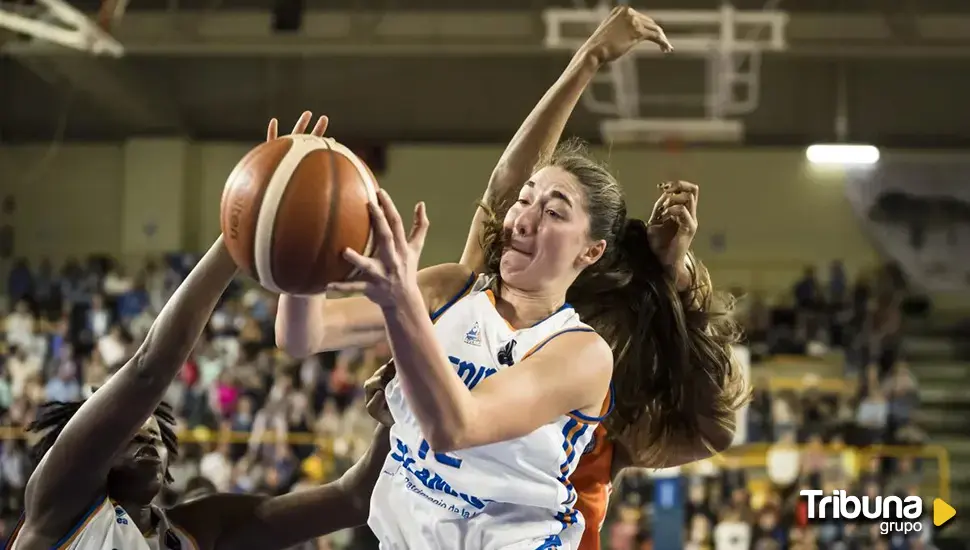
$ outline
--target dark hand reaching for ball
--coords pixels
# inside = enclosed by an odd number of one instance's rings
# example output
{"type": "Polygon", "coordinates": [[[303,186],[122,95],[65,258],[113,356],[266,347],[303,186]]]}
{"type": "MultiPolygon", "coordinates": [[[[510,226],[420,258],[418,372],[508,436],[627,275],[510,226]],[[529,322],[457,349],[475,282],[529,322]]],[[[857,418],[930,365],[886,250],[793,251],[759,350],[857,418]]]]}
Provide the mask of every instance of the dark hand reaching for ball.
{"type": "Polygon", "coordinates": [[[393,361],[390,361],[378,369],[364,384],[366,409],[371,417],[378,421],[381,425],[389,427],[394,424],[394,420],[391,414],[386,401],[385,394],[386,387],[391,380],[396,374],[393,361]]]}
{"type": "Polygon", "coordinates": [[[401,217],[387,192],[382,189],[377,191],[378,203],[368,203],[376,253],[373,258],[365,256],[351,249],[346,249],[342,257],[358,270],[357,281],[331,283],[327,289],[343,292],[362,293],[386,311],[394,309],[400,305],[416,303],[424,304],[417,280],[418,264],[430,223],[423,202],[417,204],[414,213],[414,219],[410,233],[406,236],[401,217]]]}

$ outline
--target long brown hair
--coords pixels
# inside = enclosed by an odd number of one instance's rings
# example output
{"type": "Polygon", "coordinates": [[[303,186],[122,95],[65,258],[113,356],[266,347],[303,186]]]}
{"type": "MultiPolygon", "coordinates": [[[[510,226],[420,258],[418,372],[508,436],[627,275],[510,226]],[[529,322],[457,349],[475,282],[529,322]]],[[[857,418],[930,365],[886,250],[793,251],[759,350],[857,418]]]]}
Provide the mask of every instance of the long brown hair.
{"type": "MultiPolygon", "coordinates": [[[[699,263],[691,262],[693,280],[688,292],[680,293],[649,245],[646,222],[628,217],[622,188],[604,164],[590,157],[583,141],[571,140],[562,143],[543,165],[555,166],[576,176],[584,192],[591,240],[606,240],[606,251],[598,262],[584,270],[567,292],[567,299],[585,321],[612,346],[614,357],[615,410],[603,421],[611,438],[622,441],[638,464],[664,465],[677,446],[700,441],[711,450],[727,447],[728,442],[712,440],[719,433],[733,433],[735,413],[750,394],[732,357],[731,345],[738,340],[740,332],[729,316],[732,304],[729,296],[714,294],[708,274],[699,263]]],[[[497,275],[506,237],[502,221],[512,202],[512,196],[494,198],[492,205],[483,205],[489,214],[482,237],[486,271],[497,275]]]]}

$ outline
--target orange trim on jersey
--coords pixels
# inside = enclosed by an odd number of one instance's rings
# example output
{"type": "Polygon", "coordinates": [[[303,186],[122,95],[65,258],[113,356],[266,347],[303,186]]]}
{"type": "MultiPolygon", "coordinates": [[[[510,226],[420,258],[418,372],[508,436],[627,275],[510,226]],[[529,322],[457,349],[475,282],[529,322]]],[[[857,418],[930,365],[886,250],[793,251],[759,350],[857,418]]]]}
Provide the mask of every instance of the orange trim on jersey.
{"type": "Polygon", "coordinates": [[[583,415],[582,416],[575,411],[567,415],[580,423],[587,424],[599,423],[613,410],[614,402],[613,387],[611,383],[608,389],[608,392],[604,400],[603,404],[597,417],[593,418],[583,415]]]}
{"type": "Polygon", "coordinates": [[[197,541],[192,534],[174,525],[170,526],[170,530],[176,533],[176,535],[181,534],[184,538],[188,540],[192,546],[194,550],[198,550],[201,548],[197,541]]]}
{"type": "Polygon", "coordinates": [[[581,513],[585,522],[585,529],[578,550],[600,550],[600,530],[605,520],[612,484],[611,474],[614,450],[613,444],[608,438],[604,427],[600,425],[595,428],[591,449],[582,456],[578,465],[570,479],[578,498],[573,508],[581,513]]]}
{"type": "Polygon", "coordinates": [[[568,431],[563,434],[565,439],[565,446],[564,450],[568,460],[561,466],[561,473],[565,475],[568,473],[570,460],[568,459],[575,451],[571,442],[576,436],[578,432],[585,428],[584,423],[576,422],[568,431]]]}
{"type": "Polygon", "coordinates": [[[584,326],[577,326],[560,330],[548,336],[528,350],[519,361],[523,361],[532,355],[549,342],[555,338],[564,334],[572,332],[596,332],[592,329],[584,326]]]}
{"type": "Polygon", "coordinates": [[[57,550],[67,550],[71,545],[84,530],[102,508],[103,509],[110,501],[106,498],[99,504],[92,507],[87,514],[75,527],[75,528],[62,538],[59,544],[54,547],[57,550]]]}
{"type": "MultiPolygon", "coordinates": [[[[496,299],[494,294],[491,289],[486,289],[484,292],[494,308],[496,307],[496,299]]],[[[503,317],[499,313],[499,316],[505,323],[508,328],[513,331],[516,331],[515,327],[514,327],[503,317]]]]}
{"type": "Polygon", "coordinates": [[[16,538],[19,533],[25,522],[25,515],[26,514],[22,513],[18,522],[8,538],[3,550],[9,550],[13,548],[13,544],[16,538]]]}

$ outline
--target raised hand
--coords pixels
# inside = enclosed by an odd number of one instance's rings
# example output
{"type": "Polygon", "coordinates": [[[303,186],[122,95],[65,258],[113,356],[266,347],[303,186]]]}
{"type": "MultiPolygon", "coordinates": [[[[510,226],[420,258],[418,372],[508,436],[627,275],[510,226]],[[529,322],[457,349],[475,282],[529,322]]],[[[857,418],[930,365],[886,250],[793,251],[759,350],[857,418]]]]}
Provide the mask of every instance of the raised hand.
{"type": "MultiPolygon", "coordinates": [[[[298,119],[291,133],[292,134],[302,134],[306,132],[313,115],[311,111],[305,111],[298,119]]],[[[327,129],[329,121],[328,117],[324,115],[319,117],[310,134],[317,137],[322,137],[327,129]]],[[[266,141],[271,141],[278,138],[278,119],[272,118],[268,123],[266,141]]]]}
{"type": "Polygon", "coordinates": [[[697,207],[699,192],[699,186],[682,180],[660,184],[661,195],[655,204],[648,225],[648,236],[651,249],[677,282],[679,289],[684,290],[683,286],[689,284],[690,275],[687,263],[687,256],[698,226],[697,217],[697,207]]]}
{"type": "Polygon", "coordinates": [[[378,191],[378,202],[369,204],[372,230],[375,238],[376,251],[375,258],[366,257],[351,249],[345,249],[343,257],[359,270],[355,281],[330,284],[328,289],[343,292],[360,292],[384,309],[393,309],[405,301],[414,299],[422,300],[417,283],[417,267],[430,223],[427,217],[424,203],[418,203],[415,209],[413,225],[409,235],[405,235],[401,217],[387,192],[382,189],[378,191]]]}
{"type": "Polygon", "coordinates": [[[666,53],[673,51],[673,47],[667,39],[663,30],[652,18],[639,12],[628,6],[616,6],[587,40],[583,47],[588,52],[595,57],[598,62],[605,63],[611,62],[619,58],[641,42],[648,41],[655,43],[666,53]]]}

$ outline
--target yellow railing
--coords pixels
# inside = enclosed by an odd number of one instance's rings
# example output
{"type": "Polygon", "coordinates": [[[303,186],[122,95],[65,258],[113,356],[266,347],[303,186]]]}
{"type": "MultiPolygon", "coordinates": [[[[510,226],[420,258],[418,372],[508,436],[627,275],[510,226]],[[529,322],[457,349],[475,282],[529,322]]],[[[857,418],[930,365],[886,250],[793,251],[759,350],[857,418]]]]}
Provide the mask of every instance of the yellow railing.
{"type": "Polygon", "coordinates": [[[816,378],[809,384],[804,377],[770,377],[768,381],[769,390],[774,391],[791,390],[800,391],[811,388],[828,393],[842,393],[854,388],[854,384],[848,380],[836,378],[816,378]]]}
{"type": "MultiPolygon", "coordinates": [[[[939,479],[938,497],[946,501],[950,500],[951,468],[949,454],[943,446],[930,444],[919,446],[897,446],[879,445],[857,449],[861,464],[874,457],[904,457],[936,459],[939,479]]],[[[729,468],[765,468],[767,463],[766,456],[772,445],[767,442],[737,446],[710,459],[717,465],[729,468]]],[[[243,432],[213,431],[204,429],[184,430],[179,433],[180,443],[200,443],[217,442],[245,443],[251,441],[251,434],[243,432]]],[[[333,438],[323,437],[310,433],[289,433],[286,437],[287,443],[295,445],[314,445],[326,451],[332,450],[333,438]]],[[[0,440],[24,439],[28,436],[21,428],[11,427],[0,427],[0,440]]],[[[266,432],[259,440],[265,443],[274,443],[278,442],[276,433],[266,432]]],[[[824,452],[831,453],[841,452],[846,447],[823,446],[824,452]]],[[[688,471],[697,467],[694,463],[684,467],[688,471]]],[[[806,446],[797,446],[801,450],[805,450],[806,446]]]]}
{"type": "MultiPolygon", "coordinates": [[[[248,432],[213,431],[213,430],[204,429],[180,430],[177,435],[181,444],[190,443],[226,442],[233,443],[246,443],[252,440],[252,435],[248,432]]],[[[329,449],[332,445],[332,438],[306,432],[287,433],[286,442],[293,445],[315,445],[329,449]]],[[[29,435],[20,427],[0,427],[0,440],[19,439],[29,439],[29,435]]],[[[265,431],[258,440],[262,443],[274,443],[278,442],[277,434],[272,431],[265,431]]]]}
{"type": "MultiPolygon", "coordinates": [[[[853,448],[859,455],[860,463],[866,463],[870,458],[883,457],[889,457],[898,458],[907,457],[933,459],[937,462],[938,482],[938,497],[946,501],[950,500],[951,478],[951,468],[949,455],[946,449],[939,445],[930,444],[919,446],[901,446],[879,445],[862,448],[853,448]]],[[[766,458],[768,450],[774,445],[767,443],[740,445],[710,459],[717,465],[728,468],[764,468],[768,465],[766,458]]],[[[847,447],[823,446],[824,452],[829,453],[840,453],[847,447]]],[[[698,466],[688,465],[685,469],[689,471],[698,466]]],[[[798,449],[804,451],[807,447],[799,444],[798,449]]]]}

